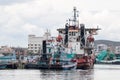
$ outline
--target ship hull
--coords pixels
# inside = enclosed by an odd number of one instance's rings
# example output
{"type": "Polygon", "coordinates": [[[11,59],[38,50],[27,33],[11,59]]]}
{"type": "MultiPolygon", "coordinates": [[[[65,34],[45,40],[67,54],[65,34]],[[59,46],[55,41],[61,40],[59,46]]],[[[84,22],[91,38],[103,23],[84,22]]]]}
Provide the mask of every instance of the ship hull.
{"type": "Polygon", "coordinates": [[[35,64],[29,63],[31,64],[26,64],[25,67],[25,69],[49,69],[62,70],[67,70],[76,69],[77,63],[68,64],[64,65],[60,64],[35,64]]]}
{"type": "Polygon", "coordinates": [[[120,64],[120,60],[116,60],[118,59],[114,60],[106,60],[98,61],[96,60],[95,64],[112,64],[119,65],[120,64]]]}
{"type": "Polygon", "coordinates": [[[76,60],[75,60],[77,63],[77,69],[92,69],[94,66],[94,62],[95,62],[93,57],[89,56],[85,56],[81,57],[80,55],[80,58],[76,58],[76,60]]]}
{"type": "Polygon", "coordinates": [[[0,69],[6,69],[7,67],[7,65],[5,64],[0,64],[0,69]]]}
{"type": "Polygon", "coordinates": [[[9,63],[5,64],[0,64],[0,69],[17,69],[17,64],[12,64],[9,63]]]}
{"type": "Polygon", "coordinates": [[[77,65],[77,69],[92,69],[94,65],[93,63],[85,62],[81,63],[78,63],[77,65]]]}

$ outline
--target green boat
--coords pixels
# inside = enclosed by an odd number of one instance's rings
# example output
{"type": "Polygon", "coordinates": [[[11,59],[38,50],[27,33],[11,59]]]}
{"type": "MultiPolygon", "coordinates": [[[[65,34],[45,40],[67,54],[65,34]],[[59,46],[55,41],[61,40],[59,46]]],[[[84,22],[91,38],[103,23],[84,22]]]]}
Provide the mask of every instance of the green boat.
{"type": "Polygon", "coordinates": [[[16,65],[17,62],[15,53],[13,53],[13,54],[5,56],[0,56],[0,69],[16,69],[17,67],[17,63],[16,65]]]}
{"type": "Polygon", "coordinates": [[[74,57],[74,53],[68,53],[64,52],[64,50],[65,48],[61,46],[57,45],[58,46],[52,46],[50,43],[48,48],[48,46],[49,45],[45,44],[49,42],[45,40],[44,42],[43,40],[43,53],[41,55],[39,60],[35,63],[31,63],[31,62],[25,65],[26,70],[27,69],[32,69],[30,68],[37,69],[52,69],[61,70],[65,70],[76,69],[77,63],[72,61],[72,60],[74,57]]]}
{"type": "Polygon", "coordinates": [[[105,50],[101,51],[96,57],[96,59],[95,63],[98,64],[120,64],[120,59],[117,58],[114,53],[109,50],[105,50]]]}

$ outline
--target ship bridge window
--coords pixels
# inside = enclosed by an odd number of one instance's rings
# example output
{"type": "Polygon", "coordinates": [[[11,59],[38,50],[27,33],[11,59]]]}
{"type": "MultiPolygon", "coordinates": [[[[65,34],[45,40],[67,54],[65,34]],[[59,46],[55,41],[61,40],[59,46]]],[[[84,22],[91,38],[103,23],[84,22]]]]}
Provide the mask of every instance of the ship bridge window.
{"type": "Polygon", "coordinates": [[[73,33],[72,31],[72,35],[73,37],[73,33]]]}
{"type": "Polygon", "coordinates": [[[69,32],[69,36],[71,36],[71,32],[69,32]]]}
{"type": "Polygon", "coordinates": [[[69,32],[69,36],[76,36],[76,32],[69,32]]]}
{"type": "Polygon", "coordinates": [[[75,32],[72,32],[72,36],[75,36],[75,32]]]}
{"type": "Polygon", "coordinates": [[[76,36],[76,32],[74,32],[74,36],[76,36]]]}
{"type": "Polygon", "coordinates": [[[62,33],[62,31],[59,31],[59,33],[62,33]]]}

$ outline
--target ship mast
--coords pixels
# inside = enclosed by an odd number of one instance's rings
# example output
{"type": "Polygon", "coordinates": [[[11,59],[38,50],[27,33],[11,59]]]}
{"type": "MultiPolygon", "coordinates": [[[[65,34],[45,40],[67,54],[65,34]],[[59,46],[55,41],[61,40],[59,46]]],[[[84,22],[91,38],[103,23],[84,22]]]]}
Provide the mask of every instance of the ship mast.
{"type": "Polygon", "coordinates": [[[77,21],[78,13],[77,15],[78,12],[75,6],[73,10],[74,13],[73,18],[73,23],[74,21],[73,25],[76,26],[77,25],[77,21]]]}

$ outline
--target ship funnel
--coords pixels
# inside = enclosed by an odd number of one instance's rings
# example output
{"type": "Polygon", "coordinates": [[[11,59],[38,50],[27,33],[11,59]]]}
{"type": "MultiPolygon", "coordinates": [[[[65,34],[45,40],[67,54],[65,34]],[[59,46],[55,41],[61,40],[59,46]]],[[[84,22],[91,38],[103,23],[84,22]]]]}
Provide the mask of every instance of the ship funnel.
{"type": "Polygon", "coordinates": [[[68,23],[66,23],[65,28],[65,36],[64,45],[66,45],[67,47],[68,39],[68,23]]]}
{"type": "Polygon", "coordinates": [[[42,49],[43,47],[43,54],[47,53],[46,52],[46,40],[43,40],[42,47],[43,45],[42,49]]]}
{"type": "Polygon", "coordinates": [[[80,47],[83,48],[85,47],[85,25],[84,24],[80,24],[80,47]]]}

